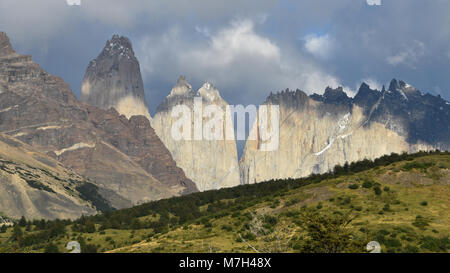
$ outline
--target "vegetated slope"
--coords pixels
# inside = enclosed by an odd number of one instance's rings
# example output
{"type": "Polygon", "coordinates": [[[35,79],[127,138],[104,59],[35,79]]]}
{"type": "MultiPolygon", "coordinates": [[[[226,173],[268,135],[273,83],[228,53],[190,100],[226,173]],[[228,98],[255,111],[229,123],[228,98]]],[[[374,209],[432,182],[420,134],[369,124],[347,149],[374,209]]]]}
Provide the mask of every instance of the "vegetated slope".
{"type": "Polygon", "coordinates": [[[371,161],[367,160],[336,167],[333,172],[321,175],[313,175],[307,178],[268,182],[194,194],[158,201],[127,209],[80,219],[72,223],[64,222],[65,230],[58,235],[26,244],[21,243],[53,226],[56,222],[48,222],[46,227],[37,223],[28,223],[30,232],[25,232],[18,238],[18,226],[0,234],[0,242],[5,245],[0,251],[11,251],[14,245],[21,251],[42,251],[54,249],[62,251],[68,240],[80,240],[87,251],[124,252],[366,252],[366,244],[371,241],[378,241],[381,245],[382,252],[448,252],[450,245],[450,153],[430,152],[411,155],[394,154],[371,161]]]}
{"type": "Polygon", "coordinates": [[[107,202],[99,196],[94,185],[89,183],[82,177],[65,167],[57,161],[37,151],[30,146],[4,134],[0,134],[0,210],[7,216],[17,218],[23,216],[29,219],[79,218],[83,215],[93,214],[100,210],[109,210],[107,202]],[[90,189],[89,194],[86,189],[90,189]]]}

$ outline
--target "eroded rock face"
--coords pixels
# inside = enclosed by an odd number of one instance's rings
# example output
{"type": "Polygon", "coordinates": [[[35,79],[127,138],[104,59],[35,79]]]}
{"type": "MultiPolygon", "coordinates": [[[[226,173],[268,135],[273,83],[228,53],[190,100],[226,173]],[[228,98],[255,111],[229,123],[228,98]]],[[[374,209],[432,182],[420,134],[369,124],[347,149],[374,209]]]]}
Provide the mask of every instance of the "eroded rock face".
{"type": "Polygon", "coordinates": [[[84,200],[78,189],[85,183],[85,179],[72,171],[66,168],[59,162],[37,151],[30,146],[4,134],[0,134],[0,211],[10,217],[17,218],[24,216],[28,219],[72,219],[96,213],[97,209],[91,202],[84,200]]]}
{"type": "Polygon", "coordinates": [[[79,102],[66,83],[61,79],[49,74],[32,62],[31,57],[24,58],[14,57],[0,58],[0,132],[7,134],[20,140],[56,159],[79,174],[91,179],[100,189],[101,194],[116,208],[130,207],[135,204],[197,191],[194,183],[186,177],[181,169],[177,167],[169,152],[151,128],[149,120],[143,116],[134,116],[130,120],[113,109],[105,110],[79,102]]]}
{"type": "MultiPolygon", "coordinates": [[[[342,89],[327,89],[324,95],[315,95],[308,96],[302,91],[286,91],[267,97],[266,105],[280,105],[280,146],[276,151],[264,152],[259,149],[260,142],[248,140],[240,164],[242,181],[246,184],[260,182],[278,178],[295,178],[302,177],[315,173],[322,173],[333,169],[335,165],[366,159],[372,159],[394,152],[399,153],[435,149],[446,150],[450,149],[450,104],[443,99],[429,95],[424,95],[410,85],[393,80],[389,89],[380,91],[370,89],[368,85],[363,84],[354,99],[348,98],[342,89]]],[[[252,130],[258,130],[256,123],[252,130]]]]}
{"type": "MultiPolygon", "coordinates": [[[[194,123],[195,116],[194,109],[194,99],[196,98],[200,100],[202,104],[202,112],[209,105],[217,105],[224,111],[223,119],[232,122],[231,115],[226,115],[226,109],[227,103],[220,95],[218,90],[211,83],[206,83],[196,92],[192,90],[192,86],[186,82],[185,77],[180,77],[177,83],[163,102],[159,106],[153,119],[152,124],[157,134],[164,143],[171,153],[178,166],[182,168],[188,178],[195,182],[199,190],[203,191],[235,186],[240,184],[237,150],[233,131],[229,141],[225,139],[226,125],[224,121],[222,130],[224,137],[220,140],[215,139],[213,140],[203,138],[207,134],[203,134],[202,140],[196,140],[194,133],[195,125],[192,125],[190,135],[192,140],[175,140],[172,134],[172,128],[175,122],[179,121],[180,117],[172,117],[172,108],[178,105],[183,105],[189,108],[189,112],[191,116],[190,122],[194,123]]],[[[203,117],[202,120],[203,125],[207,123],[212,117],[203,117]]]]}
{"type": "Polygon", "coordinates": [[[114,35],[111,40],[108,40],[104,48],[98,57],[90,62],[83,80],[82,85],[81,100],[105,110],[114,107],[119,113],[124,115],[128,118],[134,115],[143,115],[150,119],[147,103],[145,97],[143,83],[141,75],[139,63],[134,54],[131,42],[128,38],[114,35]]]}
{"type": "Polygon", "coordinates": [[[18,55],[14,50],[11,45],[9,38],[4,32],[0,32],[0,58],[3,57],[10,56],[15,55],[13,56],[18,56],[18,55]]]}

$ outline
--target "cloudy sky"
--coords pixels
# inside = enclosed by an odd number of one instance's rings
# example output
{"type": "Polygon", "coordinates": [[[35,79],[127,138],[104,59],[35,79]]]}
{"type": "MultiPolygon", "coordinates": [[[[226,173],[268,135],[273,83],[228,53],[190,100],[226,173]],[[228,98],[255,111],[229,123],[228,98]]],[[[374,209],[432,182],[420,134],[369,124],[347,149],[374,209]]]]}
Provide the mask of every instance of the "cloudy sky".
{"type": "Polygon", "coordinates": [[[33,54],[33,59],[51,73],[63,77],[79,96],[82,79],[89,61],[98,55],[108,39],[115,33],[129,37],[133,43],[136,54],[140,62],[148,101],[153,115],[157,106],[168,93],[180,75],[185,75],[194,88],[198,89],[204,81],[209,81],[218,87],[225,99],[232,104],[260,104],[270,92],[299,88],[308,93],[322,93],[326,86],[343,86],[350,95],[354,93],[363,80],[378,89],[393,78],[401,79],[424,91],[450,99],[450,15],[450,0],[440,0],[241,0],[81,0],[81,6],[69,6],[66,0],[0,0],[0,31],[7,31],[18,53],[33,54]]]}

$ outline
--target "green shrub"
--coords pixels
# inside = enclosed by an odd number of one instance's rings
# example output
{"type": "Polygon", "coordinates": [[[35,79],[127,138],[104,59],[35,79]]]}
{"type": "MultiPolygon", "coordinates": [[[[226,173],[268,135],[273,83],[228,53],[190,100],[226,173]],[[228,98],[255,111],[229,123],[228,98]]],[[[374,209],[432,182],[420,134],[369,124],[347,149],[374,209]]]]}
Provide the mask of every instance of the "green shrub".
{"type": "Polygon", "coordinates": [[[230,232],[233,230],[232,226],[225,224],[227,225],[224,225],[220,228],[223,230],[230,232]]]}
{"type": "Polygon", "coordinates": [[[275,226],[277,224],[278,220],[276,217],[270,215],[266,215],[264,218],[264,223],[269,225],[270,226],[275,226]]]}
{"type": "Polygon", "coordinates": [[[285,204],[285,206],[291,206],[299,202],[299,200],[295,198],[294,198],[290,200],[288,200],[285,204]]]}
{"type": "Polygon", "coordinates": [[[55,244],[51,243],[49,244],[47,244],[44,250],[44,253],[60,253],[59,249],[58,248],[55,244]]]}
{"type": "Polygon", "coordinates": [[[248,233],[245,233],[242,237],[247,240],[254,241],[252,240],[256,240],[256,235],[250,232],[246,232],[248,233]]]}
{"type": "Polygon", "coordinates": [[[374,187],[374,193],[377,195],[381,195],[382,193],[381,188],[379,186],[375,186],[377,187],[374,187]]]}
{"type": "Polygon", "coordinates": [[[359,188],[359,185],[357,184],[352,184],[348,186],[348,188],[354,190],[359,188]]]}
{"type": "Polygon", "coordinates": [[[412,224],[420,229],[424,230],[428,225],[429,227],[429,220],[420,215],[417,215],[414,222],[412,224]]]}
{"type": "Polygon", "coordinates": [[[440,238],[436,238],[429,236],[424,236],[421,241],[421,248],[424,249],[429,250],[433,252],[445,252],[449,249],[450,245],[450,239],[446,237],[440,238]]]}

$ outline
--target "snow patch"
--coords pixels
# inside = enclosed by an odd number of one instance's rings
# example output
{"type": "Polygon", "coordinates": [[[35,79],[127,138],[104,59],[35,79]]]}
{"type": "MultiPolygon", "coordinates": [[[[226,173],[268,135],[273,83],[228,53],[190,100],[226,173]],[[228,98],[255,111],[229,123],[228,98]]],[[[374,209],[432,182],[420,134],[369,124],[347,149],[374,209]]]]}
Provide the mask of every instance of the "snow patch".
{"type": "Polygon", "coordinates": [[[339,136],[342,140],[343,139],[347,138],[347,137],[352,135],[353,132],[351,132],[351,133],[339,136]]]}
{"type": "Polygon", "coordinates": [[[401,89],[397,89],[397,90],[402,96],[405,100],[408,100],[408,98],[405,94],[401,89]]]}
{"type": "Polygon", "coordinates": [[[339,129],[340,127],[339,132],[341,132],[346,129],[347,126],[349,122],[350,113],[347,113],[338,123],[339,129]]]}
{"type": "Polygon", "coordinates": [[[326,151],[331,147],[335,140],[335,138],[330,138],[328,145],[322,150],[319,152],[314,154],[317,156],[321,155],[322,154],[326,151]]]}

